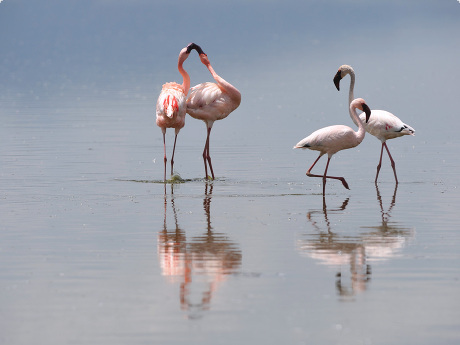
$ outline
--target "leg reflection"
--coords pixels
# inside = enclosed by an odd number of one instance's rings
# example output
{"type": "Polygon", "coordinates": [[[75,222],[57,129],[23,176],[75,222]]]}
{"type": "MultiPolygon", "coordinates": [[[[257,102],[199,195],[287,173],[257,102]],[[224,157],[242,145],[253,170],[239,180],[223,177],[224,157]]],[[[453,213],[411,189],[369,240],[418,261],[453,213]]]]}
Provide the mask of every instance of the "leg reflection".
{"type": "Polygon", "coordinates": [[[163,229],[159,232],[159,254],[163,275],[168,276],[173,284],[179,283],[179,297],[181,310],[187,311],[189,318],[200,318],[204,316],[204,311],[210,310],[212,298],[221,283],[225,281],[229,274],[236,273],[241,265],[241,252],[238,245],[230,240],[227,235],[215,232],[211,224],[211,206],[213,186],[212,182],[206,181],[203,201],[203,209],[205,214],[206,224],[205,231],[200,235],[188,238],[185,232],[179,225],[178,219],[181,214],[176,209],[173,186],[172,186],[170,198],[174,219],[175,229],[167,228],[167,213],[168,197],[165,192],[165,212],[163,229]]]}

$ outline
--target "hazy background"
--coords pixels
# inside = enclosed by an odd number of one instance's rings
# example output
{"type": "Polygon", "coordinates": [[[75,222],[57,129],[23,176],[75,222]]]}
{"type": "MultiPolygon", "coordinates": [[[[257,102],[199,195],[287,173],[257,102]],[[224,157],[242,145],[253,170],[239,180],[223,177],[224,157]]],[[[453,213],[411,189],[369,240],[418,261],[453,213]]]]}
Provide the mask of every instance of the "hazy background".
{"type": "MultiPolygon", "coordinates": [[[[415,128],[424,142],[432,145],[438,141],[457,141],[452,121],[456,121],[459,69],[455,67],[459,53],[459,4],[455,1],[335,1],[325,3],[321,1],[221,1],[46,1],[5,1],[1,3],[0,20],[1,37],[0,94],[2,105],[2,122],[14,121],[14,117],[32,116],[23,109],[13,117],[4,115],[9,105],[27,102],[29,106],[52,103],[55,112],[36,119],[41,122],[72,121],[62,108],[99,107],[115,116],[127,117],[138,124],[139,132],[134,135],[139,141],[156,143],[152,158],[162,158],[161,137],[154,125],[154,106],[162,84],[168,81],[181,81],[176,67],[179,50],[192,41],[201,45],[218,73],[239,87],[243,100],[238,114],[227,119],[224,125],[215,126],[213,140],[217,145],[231,133],[233,139],[248,147],[255,145],[284,145],[288,148],[320,126],[345,123],[348,79],[343,81],[343,92],[338,93],[330,81],[340,64],[352,64],[357,75],[355,95],[366,99],[372,108],[390,110],[415,128]],[[251,140],[250,133],[257,130],[264,133],[270,141],[251,140]],[[115,114],[114,110],[127,103],[133,104],[133,111],[115,114]],[[269,142],[287,136],[293,139],[289,142],[269,142]]],[[[210,75],[195,55],[185,63],[193,85],[210,79],[210,75]]],[[[198,121],[187,120],[178,145],[190,142],[204,126],[198,121]]],[[[157,167],[147,175],[159,178],[157,167]]],[[[65,133],[70,137],[79,133],[65,133]]],[[[179,149],[177,163],[181,162],[179,149]]]]}

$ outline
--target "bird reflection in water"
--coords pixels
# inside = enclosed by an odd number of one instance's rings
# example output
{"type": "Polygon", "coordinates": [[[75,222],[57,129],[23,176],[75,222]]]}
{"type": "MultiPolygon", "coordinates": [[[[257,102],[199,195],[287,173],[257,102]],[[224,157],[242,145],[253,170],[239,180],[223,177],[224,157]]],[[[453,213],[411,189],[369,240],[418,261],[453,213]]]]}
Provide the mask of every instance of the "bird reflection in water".
{"type": "Polygon", "coordinates": [[[367,255],[372,258],[373,261],[380,261],[395,257],[406,244],[408,240],[412,239],[415,235],[415,229],[401,226],[399,222],[391,221],[391,213],[396,203],[396,194],[398,185],[396,184],[390,205],[386,211],[384,211],[383,202],[378,185],[375,184],[376,188],[377,198],[379,204],[381,215],[381,224],[374,226],[362,226],[361,229],[368,229],[368,232],[363,233],[362,239],[365,244],[367,255]]]}
{"type": "Polygon", "coordinates": [[[171,185],[170,201],[173,212],[175,227],[167,229],[167,213],[168,199],[165,186],[165,195],[164,204],[165,210],[164,225],[158,236],[158,251],[163,276],[169,277],[172,284],[180,283],[180,301],[181,309],[188,312],[188,318],[200,318],[204,315],[204,311],[209,310],[212,298],[219,286],[226,278],[230,274],[236,273],[241,265],[242,255],[238,245],[230,240],[225,234],[215,232],[211,224],[211,207],[213,184],[206,181],[203,205],[206,218],[206,227],[205,232],[198,236],[188,239],[184,230],[179,226],[174,197],[174,185],[171,185]]]}
{"type": "Polygon", "coordinates": [[[357,293],[365,291],[371,279],[371,263],[388,259],[396,256],[398,252],[414,234],[414,229],[403,227],[398,223],[390,221],[392,211],[396,203],[397,184],[389,207],[385,212],[381,195],[376,184],[377,199],[379,204],[381,216],[381,224],[376,226],[360,227],[362,229],[371,229],[367,231],[360,230],[357,234],[333,231],[335,224],[331,223],[330,216],[336,214],[343,214],[349,202],[349,198],[345,199],[341,206],[337,208],[327,208],[324,197],[322,210],[310,210],[307,214],[307,219],[315,229],[315,233],[304,234],[303,238],[298,241],[298,247],[301,253],[317,260],[321,263],[338,269],[335,284],[338,295],[345,300],[352,297],[357,293]],[[315,219],[317,214],[322,214],[324,222],[315,219]],[[342,271],[344,267],[348,269],[342,271]]]}

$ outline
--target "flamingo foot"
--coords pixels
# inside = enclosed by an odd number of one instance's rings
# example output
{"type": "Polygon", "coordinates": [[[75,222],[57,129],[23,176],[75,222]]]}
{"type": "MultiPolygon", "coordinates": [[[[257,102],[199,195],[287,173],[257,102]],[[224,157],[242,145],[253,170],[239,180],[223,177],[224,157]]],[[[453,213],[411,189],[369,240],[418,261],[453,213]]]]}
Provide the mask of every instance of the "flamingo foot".
{"type": "Polygon", "coordinates": [[[347,182],[346,182],[344,178],[340,178],[341,181],[343,185],[346,189],[350,190],[350,189],[347,182]]]}

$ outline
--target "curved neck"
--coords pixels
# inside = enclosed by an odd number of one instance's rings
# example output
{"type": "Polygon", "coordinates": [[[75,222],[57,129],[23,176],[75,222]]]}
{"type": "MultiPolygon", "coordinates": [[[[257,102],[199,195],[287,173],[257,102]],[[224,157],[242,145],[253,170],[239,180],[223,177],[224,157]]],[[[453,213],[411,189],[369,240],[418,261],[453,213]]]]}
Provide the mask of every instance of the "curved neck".
{"type": "Polygon", "coordinates": [[[356,111],[356,107],[351,105],[350,105],[349,109],[350,115],[355,123],[358,125],[358,131],[354,133],[358,134],[357,135],[357,139],[359,143],[364,139],[365,133],[366,132],[364,126],[364,125],[361,119],[358,115],[356,111]]]}
{"type": "Polygon", "coordinates": [[[180,60],[182,59],[179,59],[178,66],[179,73],[182,75],[183,79],[182,87],[185,94],[186,95],[187,95],[190,88],[190,79],[189,75],[183,67],[183,62],[185,62],[180,60]]]}
{"type": "Polygon", "coordinates": [[[220,82],[220,78],[221,79],[219,75],[217,75],[217,74],[214,70],[210,63],[207,63],[206,66],[209,71],[213,77],[217,82],[220,82]]]}
{"type": "Polygon", "coordinates": [[[350,79],[349,96],[349,105],[350,105],[354,98],[354,92],[355,78],[355,74],[352,70],[349,74],[350,75],[350,79]]]}
{"type": "Polygon", "coordinates": [[[220,88],[224,91],[233,99],[239,104],[239,103],[241,99],[241,95],[238,89],[221,77],[216,73],[210,63],[208,62],[206,66],[213,77],[218,84],[220,88]]]}

